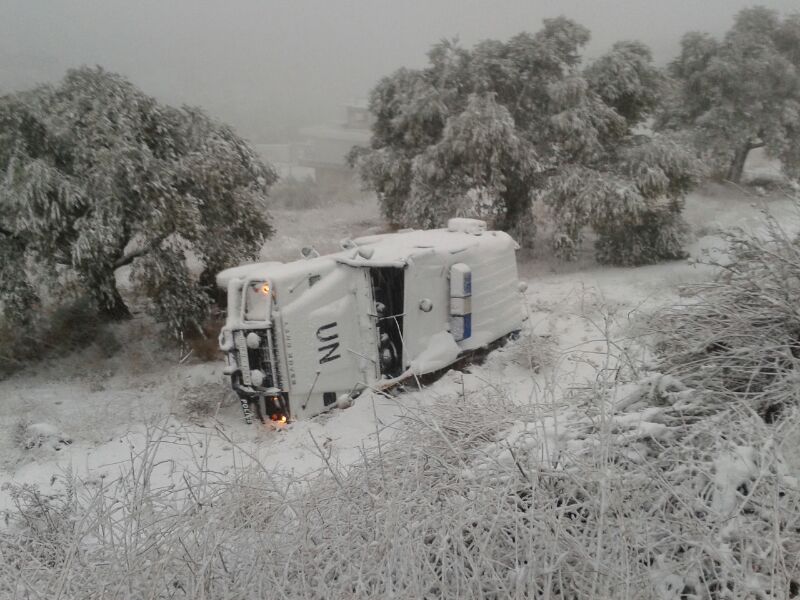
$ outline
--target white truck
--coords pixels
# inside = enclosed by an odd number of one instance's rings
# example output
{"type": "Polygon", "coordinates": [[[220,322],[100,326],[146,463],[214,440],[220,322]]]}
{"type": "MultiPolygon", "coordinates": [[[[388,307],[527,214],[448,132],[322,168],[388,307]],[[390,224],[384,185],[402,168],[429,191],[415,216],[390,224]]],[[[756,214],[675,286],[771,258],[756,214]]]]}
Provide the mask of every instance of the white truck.
{"type": "Polygon", "coordinates": [[[522,329],[522,311],[515,253],[519,246],[503,231],[487,231],[485,222],[472,219],[451,219],[446,229],[404,231],[341,241],[342,251],[321,257],[312,249],[303,249],[304,259],[289,263],[256,263],[229,269],[218,274],[217,283],[227,289],[227,320],[220,334],[220,346],[227,356],[226,374],[242,403],[246,419],[283,422],[311,417],[350,400],[367,388],[383,389],[407,378],[442,370],[468,352],[487,346],[522,329]]]}

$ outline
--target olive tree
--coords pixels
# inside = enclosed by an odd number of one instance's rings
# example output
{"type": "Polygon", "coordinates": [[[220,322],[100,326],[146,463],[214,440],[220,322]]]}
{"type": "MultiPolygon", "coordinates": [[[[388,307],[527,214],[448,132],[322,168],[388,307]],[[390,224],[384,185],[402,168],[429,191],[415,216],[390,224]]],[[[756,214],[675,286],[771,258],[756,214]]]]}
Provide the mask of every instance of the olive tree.
{"type": "Polygon", "coordinates": [[[682,195],[694,179],[686,172],[676,172],[675,167],[693,168],[693,163],[678,145],[659,140],[644,140],[633,131],[645,122],[655,108],[663,82],[646,46],[637,42],[617,42],[608,53],[583,69],[580,55],[590,36],[587,29],[565,18],[548,19],[537,33],[521,33],[506,41],[486,40],[467,50],[454,41],[442,41],[429,51],[429,66],[423,69],[401,69],[381,80],[370,94],[370,109],[375,118],[369,148],[355,148],[350,157],[366,185],[377,192],[384,215],[397,226],[441,226],[450,215],[473,215],[488,219],[497,227],[511,232],[524,245],[532,245],[535,228],[532,206],[536,198],[545,202],[555,220],[555,246],[567,257],[573,256],[586,226],[593,226],[600,236],[598,258],[609,262],[641,263],[680,255],[682,195]],[[628,234],[632,227],[639,227],[637,241],[633,246],[608,242],[628,234]],[[643,169],[652,169],[652,177],[667,178],[658,185],[639,185],[643,169]],[[621,185],[632,193],[617,193],[621,185]]]}
{"type": "Polygon", "coordinates": [[[116,271],[130,264],[132,285],[149,300],[148,308],[157,319],[168,324],[173,331],[198,326],[212,299],[214,272],[254,255],[271,232],[263,201],[276,176],[230,128],[208,118],[199,109],[169,107],[144,94],[122,77],[98,68],[71,69],[60,83],[0,98],[0,300],[8,319],[24,319],[37,307],[37,295],[57,281],[69,281],[75,292],[90,296],[105,315],[118,319],[130,314],[117,288],[116,271]],[[200,268],[192,273],[186,259],[191,254],[200,268]]]}
{"type": "Polygon", "coordinates": [[[763,147],[769,156],[779,159],[788,175],[800,177],[800,12],[781,19],[777,12],[761,7],[743,9],[737,14],[732,27],[720,41],[705,33],[692,32],[683,36],[680,55],[670,64],[669,70],[674,80],[673,91],[656,121],[660,130],[688,129],[699,151],[714,165],[721,176],[735,183],[741,181],[746,160],[752,150],[763,147]]]}

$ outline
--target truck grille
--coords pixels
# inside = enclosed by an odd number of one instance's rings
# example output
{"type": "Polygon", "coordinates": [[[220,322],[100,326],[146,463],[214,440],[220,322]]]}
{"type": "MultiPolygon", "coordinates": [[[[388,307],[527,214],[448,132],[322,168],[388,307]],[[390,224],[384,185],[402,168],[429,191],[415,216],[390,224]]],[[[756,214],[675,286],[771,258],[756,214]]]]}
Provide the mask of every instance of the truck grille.
{"type": "Polygon", "coordinates": [[[253,384],[250,375],[250,366],[248,352],[245,337],[245,333],[241,331],[236,331],[234,334],[234,341],[237,351],[237,362],[241,370],[243,383],[249,386],[253,384]]]}
{"type": "Polygon", "coordinates": [[[242,380],[245,385],[252,386],[251,370],[257,369],[264,373],[264,381],[261,387],[281,387],[277,354],[274,349],[274,334],[272,330],[251,330],[247,331],[234,331],[234,342],[237,353],[237,361],[242,374],[242,380]],[[245,337],[250,333],[257,333],[261,339],[261,343],[258,348],[248,348],[245,337]]]}

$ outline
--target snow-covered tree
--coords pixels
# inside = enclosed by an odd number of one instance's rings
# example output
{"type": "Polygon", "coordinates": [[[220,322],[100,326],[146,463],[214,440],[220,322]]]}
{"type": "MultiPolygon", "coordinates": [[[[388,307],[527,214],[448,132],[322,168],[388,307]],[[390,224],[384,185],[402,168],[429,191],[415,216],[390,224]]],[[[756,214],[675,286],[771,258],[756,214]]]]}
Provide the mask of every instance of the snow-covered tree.
{"type": "Polygon", "coordinates": [[[541,196],[554,213],[556,226],[555,246],[562,255],[571,259],[581,243],[583,230],[590,225],[597,235],[596,254],[599,262],[634,265],[682,257],[686,228],[682,218],[683,198],[700,177],[699,165],[685,148],[664,136],[647,136],[635,132],[656,106],[663,78],[652,64],[649,49],[636,42],[621,42],[586,68],[585,78],[573,77],[551,88],[550,94],[554,115],[551,120],[552,136],[558,155],[554,172],[541,196]]]}
{"type": "Polygon", "coordinates": [[[197,325],[205,315],[213,292],[213,273],[254,255],[271,230],[264,208],[264,199],[276,176],[230,128],[213,121],[196,108],[175,108],[160,104],[121,77],[98,68],[71,69],[60,84],[0,98],[0,300],[8,317],[19,319],[35,306],[37,290],[60,290],[55,281],[71,281],[78,292],[92,296],[100,310],[114,319],[130,314],[116,286],[115,271],[130,264],[133,284],[149,298],[151,311],[174,331],[197,325]],[[199,278],[192,274],[186,262],[188,252],[202,265],[199,278]]]}
{"type": "Polygon", "coordinates": [[[624,41],[613,44],[612,50],[595,61],[586,71],[585,75],[592,89],[610,106],[630,124],[640,123],[658,104],[662,75],[652,64],[652,55],[648,47],[638,41],[624,41]]]}
{"type": "MultiPolygon", "coordinates": [[[[419,70],[402,69],[380,81],[370,96],[370,108],[375,117],[370,148],[356,150],[350,155],[364,182],[378,193],[384,214],[393,223],[404,226],[441,226],[450,215],[474,215],[489,219],[493,225],[512,232],[525,246],[531,244],[535,230],[531,204],[538,196],[551,208],[557,224],[556,246],[569,257],[580,242],[582,229],[592,224],[606,241],[635,227],[669,230],[665,237],[680,242],[680,193],[668,220],[663,217],[663,205],[672,202],[673,176],[684,177],[670,168],[661,172],[668,180],[662,187],[650,186],[647,193],[619,194],[619,188],[636,188],[637,182],[629,162],[639,155],[638,162],[657,157],[654,152],[637,151],[643,143],[632,131],[652,113],[663,81],[646,46],[636,42],[617,42],[611,51],[581,71],[581,51],[589,39],[589,30],[563,17],[544,21],[543,29],[534,34],[522,33],[505,42],[487,39],[468,50],[449,40],[436,44],[429,53],[429,67],[419,70]]],[[[606,244],[599,257],[614,262],[640,262],[675,257],[677,249],[666,250],[660,239],[656,246],[630,256],[614,255],[609,249],[628,252],[631,248],[606,244]]],[[[653,141],[663,153],[676,151],[669,164],[690,166],[676,145],[653,141]]],[[[639,237],[638,243],[646,245],[655,238],[650,234],[639,237]]]]}
{"type": "Polygon", "coordinates": [[[763,147],[769,156],[780,159],[787,174],[800,176],[800,12],[781,19],[777,12],[761,7],[743,9],[737,15],[732,27],[720,41],[704,33],[689,33],[683,37],[680,55],[670,64],[670,73],[675,80],[673,91],[656,121],[660,129],[690,129],[697,147],[725,178],[736,183],[740,182],[747,157],[753,149],[763,147]]]}
{"type": "Polygon", "coordinates": [[[493,221],[501,228],[513,232],[520,241],[525,241],[534,234],[534,226],[530,216],[530,197],[528,191],[533,183],[537,165],[532,147],[525,139],[517,134],[512,117],[506,108],[496,102],[494,93],[470,95],[467,105],[462,113],[447,121],[440,141],[413,158],[411,170],[412,175],[411,190],[405,209],[413,216],[415,226],[431,227],[443,223],[451,216],[475,216],[493,221]]]}

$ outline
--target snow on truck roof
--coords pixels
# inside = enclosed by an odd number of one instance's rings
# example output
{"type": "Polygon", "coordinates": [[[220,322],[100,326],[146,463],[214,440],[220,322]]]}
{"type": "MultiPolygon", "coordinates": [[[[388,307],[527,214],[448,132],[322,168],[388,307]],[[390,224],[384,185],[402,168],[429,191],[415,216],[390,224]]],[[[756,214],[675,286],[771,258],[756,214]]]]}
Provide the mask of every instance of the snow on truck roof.
{"type": "Polygon", "coordinates": [[[437,253],[457,254],[466,250],[479,247],[489,253],[519,247],[507,233],[498,231],[486,231],[486,222],[472,219],[450,219],[447,228],[430,230],[412,230],[367,236],[343,241],[344,250],[334,253],[309,259],[302,259],[290,263],[268,262],[247,264],[222,271],[217,276],[217,285],[227,287],[228,282],[234,278],[280,277],[306,271],[317,264],[324,262],[336,262],[353,266],[389,266],[404,267],[415,257],[437,253]]]}
{"type": "Polygon", "coordinates": [[[283,263],[276,261],[269,262],[249,263],[223,270],[217,274],[216,279],[217,285],[226,289],[230,280],[236,278],[246,278],[255,273],[259,273],[276,266],[281,266],[283,263]]]}

